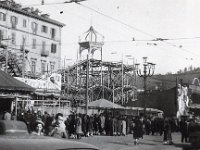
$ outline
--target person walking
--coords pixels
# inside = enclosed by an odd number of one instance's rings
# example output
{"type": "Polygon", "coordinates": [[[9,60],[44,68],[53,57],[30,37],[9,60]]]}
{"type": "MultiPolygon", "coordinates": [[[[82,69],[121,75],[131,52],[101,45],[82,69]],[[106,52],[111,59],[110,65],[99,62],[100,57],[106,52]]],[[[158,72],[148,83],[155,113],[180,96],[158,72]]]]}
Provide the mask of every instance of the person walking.
{"type": "Polygon", "coordinates": [[[100,114],[100,134],[103,135],[105,130],[105,116],[102,114],[100,114]]]}
{"type": "Polygon", "coordinates": [[[165,142],[162,144],[166,145],[170,145],[173,144],[172,139],[171,131],[171,127],[170,120],[167,118],[165,118],[164,123],[164,136],[163,140],[165,142]]]}
{"type": "Polygon", "coordinates": [[[143,125],[140,119],[139,120],[139,116],[136,116],[135,120],[133,122],[133,132],[134,144],[137,145],[139,144],[139,139],[142,138],[143,138],[143,125]]]}
{"type": "Polygon", "coordinates": [[[81,139],[81,135],[83,134],[82,129],[82,121],[81,114],[78,114],[76,118],[76,129],[77,139],[81,139]]]}
{"type": "Polygon", "coordinates": [[[66,131],[65,127],[66,129],[64,122],[63,115],[62,113],[58,113],[57,115],[56,113],[55,119],[55,123],[53,124],[53,128],[50,132],[49,135],[53,137],[62,138],[66,138],[68,137],[66,131]]]}
{"type": "Polygon", "coordinates": [[[122,120],[121,116],[118,116],[117,121],[117,136],[120,136],[122,132],[122,120]]]}
{"type": "Polygon", "coordinates": [[[33,135],[42,136],[44,135],[44,127],[43,129],[44,125],[44,123],[41,119],[37,119],[39,120],[36,120],[35,131],[34,130],[31,134],[33,135]]]}
{"type": "Polygon", "coordinates": [[[125,117],[123,117],[122,122],[122,135],[125,136],[126,134],[126,126],[127,126],[126,122],[125,117]]]}
{"type": "Polygon", "coordinates": [[[186,121],[187,121],[185,117],[182,116],[181,118],[180,125],[181,139],[182,144],[184,142],[188,142],[188,125],[186,121]]]}
{"type": "Polygon", "coordinates": [[[6,120],[11,120],[11,113],[9,111],[5,111],[3,119],[6,120]]]}

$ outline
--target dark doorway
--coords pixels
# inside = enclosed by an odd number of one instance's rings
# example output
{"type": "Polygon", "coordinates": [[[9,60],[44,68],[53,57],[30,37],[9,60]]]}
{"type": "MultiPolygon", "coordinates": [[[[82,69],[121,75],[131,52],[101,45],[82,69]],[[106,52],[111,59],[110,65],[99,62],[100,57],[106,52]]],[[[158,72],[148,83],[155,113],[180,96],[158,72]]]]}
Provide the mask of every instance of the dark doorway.
{"type": "Polygon", "coordinates": [[[1,99],[3,98],[0,98],[0,112],[9,111],[11,111],[11,107],[12,101],[14,99],[5,98],[1,99]]]}

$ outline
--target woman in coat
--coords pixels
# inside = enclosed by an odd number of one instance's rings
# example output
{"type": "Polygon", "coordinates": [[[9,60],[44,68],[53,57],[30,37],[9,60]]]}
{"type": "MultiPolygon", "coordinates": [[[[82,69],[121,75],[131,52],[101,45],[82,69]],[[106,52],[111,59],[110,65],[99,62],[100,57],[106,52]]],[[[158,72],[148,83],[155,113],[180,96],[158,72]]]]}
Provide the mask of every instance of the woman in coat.
{"type": "Polygon", "coordinates": [[[140,119],[138,118],[140,117],[136,117],[135,121],[134,119],[133,128],[133,132],[134,144],[137,145],[139,144],[139,139],[143,137],[143,125],[140,119]]]}
{"type": "Polygon", "coordinates": [[[76,129],[77,139],[81,139],[81,135],[83,134],[82,129],[82,121],[81,114],[78,114],[76,118],[76,129]]]}
{"type": "Polygon", "coordinates": [[[165,145],[169,145],[168,144],[170,145],[173,144],[172,139],[171,130],[171,126],[170,121],[167,117],[164,122],[164,136],[163,140],[165,145]]]}
{"type": "Polygon", "coordinates": [[[125,136],[126,134],[126,128],[127,124],[126,126],[126,121],[124,117],[122,120],[122,135],[125,136]]]}

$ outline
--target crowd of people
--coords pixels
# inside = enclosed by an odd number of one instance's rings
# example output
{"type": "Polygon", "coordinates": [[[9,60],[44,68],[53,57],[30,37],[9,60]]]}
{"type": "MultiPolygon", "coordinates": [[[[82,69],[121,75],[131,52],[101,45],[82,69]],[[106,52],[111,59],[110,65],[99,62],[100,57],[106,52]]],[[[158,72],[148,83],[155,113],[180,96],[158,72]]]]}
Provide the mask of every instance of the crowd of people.
{"type": "MultiPolygon", "coordinates": [[[[139,143],[139,139],[143,138],[143,134],[150,135],[158,135],[162,137],[165,144],[173,144],[172,139],[171,132],[181,132],[181,142],[189,142],[189,136],[192,125],[196,122],[199,122],[199,117],[193,118],[181,117],[181,121],[176,118],[171,118],[154,116],[152,115],[147,117],[141,116],[114,115],[111,113],[105,113],[89,115],[77,113],[72,113],[66,118],[60,113],[50,115],[49,113],[45,112],[42,115],[41,111],[26,111],[18,114],[17,119],[26,123],[29,133],[31,134],[47,136],[51,136],[59,138],[74,138],[79,139],[82,137],[86,137],[96,135],[121,136],[125,136],[128,134],[133,134],[134,142],[135,146],[139,143]]],[[[2,119],[7,120],[12,119],[12,115],[7,112],[5,112],[2,119]]]]}

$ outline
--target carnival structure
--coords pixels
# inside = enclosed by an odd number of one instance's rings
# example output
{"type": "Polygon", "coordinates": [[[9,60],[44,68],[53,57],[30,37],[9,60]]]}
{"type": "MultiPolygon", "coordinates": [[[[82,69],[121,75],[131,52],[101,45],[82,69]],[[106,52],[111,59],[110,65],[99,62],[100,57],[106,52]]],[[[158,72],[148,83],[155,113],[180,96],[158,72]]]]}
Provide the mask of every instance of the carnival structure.
{"type": "Polygon", "coordinates": [[[67,67],[61,70],[63,84],[62,85],[62,98],[65,99],[70,100],[74,106],[79,106],[88,102],[94,101],[103,98],[108,100],[114,103],[118,103],[124,105],[129,101],[135,99],[136,91],[136,78],[135,74],[134,65],[124,65],[123,61],[119,62],[115,62],[103,61],[102,56],[103,53],[104,37],[100,34],[91,26],[88,31],[83,34],[80,38],[79,43],[79,48],[77,58],[77,62],[73,65],[67,67]]]}

